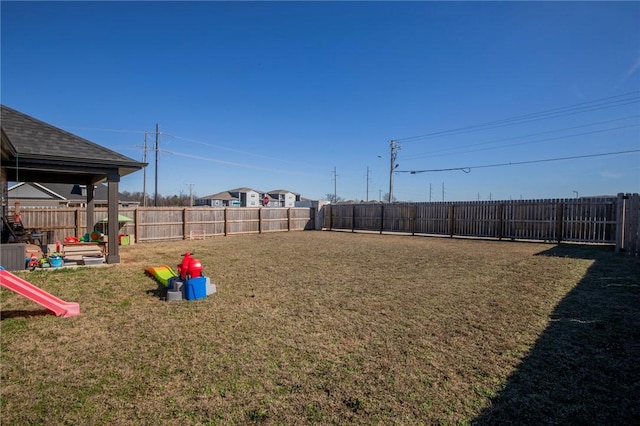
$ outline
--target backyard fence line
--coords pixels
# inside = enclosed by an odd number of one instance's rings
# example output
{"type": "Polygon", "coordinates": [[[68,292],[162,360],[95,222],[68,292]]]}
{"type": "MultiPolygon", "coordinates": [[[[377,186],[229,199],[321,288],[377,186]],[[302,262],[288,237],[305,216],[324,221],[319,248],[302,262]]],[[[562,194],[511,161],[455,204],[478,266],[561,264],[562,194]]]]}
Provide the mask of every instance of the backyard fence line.
{"type": "MultiPolygon", "coordinates": [[[[140,207],[136,208],[120,208],[118,214],[129,219],[120,223],[120,233],[128,235],[137,242],[143,242],[191,238],[195,234],[202,237],[237,234],[276,232],[315,229],[315,209],[307,207],[283,208],[260,208],[228,207],[224,208],[194,207],[140,207]]],[[[34,229],[43,235],[43,244],[51,244],[71,236],[80,237],[93,231],[87,229],[85,208],[44,208],[22,207],[20,212],[25,228],[34,229]]],[[[93,220],[98,230],[103,226],[106,235],[106,224],[101,225],[100,221],[107,217],[107,208],[95,208],[93,220]]]]}
{"type": "Polygon", "coordinates": [[[638,255],[640,247],[640,194],[620,194],[614,197],[589,197],[573,199],[512,200],[502,201],[448,202],[334,204],[323,207],[323,229],[339,230],[407,233],[413,235],[439,235],[499,239],[594,243],[615,245],[616,250],[638,255]]]}

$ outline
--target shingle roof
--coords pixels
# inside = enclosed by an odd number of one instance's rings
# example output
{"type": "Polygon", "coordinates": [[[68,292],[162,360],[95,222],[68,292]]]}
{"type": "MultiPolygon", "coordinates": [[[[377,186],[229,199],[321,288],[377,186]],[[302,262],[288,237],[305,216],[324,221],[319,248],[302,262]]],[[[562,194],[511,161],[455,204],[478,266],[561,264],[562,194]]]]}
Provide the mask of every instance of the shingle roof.
{"type": "Polygon", "coordinates": [[[141,163],[135,160],[92,142],[46,123],[1,104],[1,124],[2,130],[7,136],[16,153],[21,157],[40,157],[49,158],[56,157],[88,160],[94,162],[139,166],[141,163]]]}
{"type": "MultiPolygon", "coordinates": [[[[51,194],[51,196],[65,200],[73,200],[86,201],[86,195],[71,193],[75,184],[55,183],[30,183],[44,191],[51,194]]],[[[95,185],[94,198],[97,201],[104,201],[108,200],[108,186],[104,184],[95,185]]],[[[118,200],[121,202],[128,202],[132,201],[121,193],[118,193],[118,200]]],[[[18,183],[14,188],[20,185],[29,185],[29,183],[18,183]]],[[[12,187],[8,189],[11,191],[12,187]]]]}
{"type": "Polygon", "coordinates": [[[222,200],[237,200],[238,198],[233,196],[228,192],[230,191],[224,191],[216,194],[210,195],[208,195],[203,197],[199,197],[199,199],[203,199],[222,200]]]}
{"type": "Polygon", "coordinates": [[[0,104],[1,114],[0,120],[1,128],[1,156],[3,173],[8,181],[46,182],[92,184],[116,179],[142,169],[146,164],[135,160],[29,116],[6,106],[0,104]]]}
{"type": "Polygon", "coordinates": [[[252,191],[260,193],[262,192],[251,188],[245,187],[241,187],[239,188],[231,189],[226,192],[235,193],[246,193],[252,191]]]}
{"type": "Polygon", "coordinates": [[[278,189],[278,190],[267,191],[268,194],[283,194],[290,193],[295,195],[299,195],[301,194],[291,191],[282,189],[278,189]]]}

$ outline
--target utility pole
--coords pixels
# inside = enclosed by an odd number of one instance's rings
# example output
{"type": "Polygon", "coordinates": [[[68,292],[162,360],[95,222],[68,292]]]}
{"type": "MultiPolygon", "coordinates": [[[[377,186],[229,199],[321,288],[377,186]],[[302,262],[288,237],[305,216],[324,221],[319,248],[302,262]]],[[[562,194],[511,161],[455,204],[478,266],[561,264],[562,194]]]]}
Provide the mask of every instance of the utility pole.
{"type": "Polygon", "coordinates": [[[192,183],[187,184],[187,185],[189,188],[189,206],[192,207],[193,207],[193,190],[194,184],[192,183]]]}
{"type": "Polygon", "coordinates": [[[389,187],[388,202],[391,203],[393,199],[393,179],[395,168],[399,167],[396,163],[397,153],[402,147],[394,140],[390,140],[390,166],[389,187]]]}
{"type": "Polygon", "coordinates": [[[445,185],[443,181],[442,186],[442,200],[444,203],[445,199],[445,185]]]}
{"type": "Polygon", "coordinates": [[[156,124],[155,139],[155,189],[154,202],[154,206],[157,207],[158,201],[158,167],[159,145],[158,147],[159,139],[159,126],[160,125],[156,124]]]}
{"type": "Polygon", "coordinates": [[[368,203],[369,199],[369,189],[370,175],[370,171],[369,166],[367,166],[367,170],[366,179],[367,180],[366,185],[366,200],[368,203]]]}
{"type": "Polygon", "coordinates": [[[337,171],[335,165],[334,168],[333,173],[334,191],[334,198],[333,202],[336,203],[337,203],[337,171]]]}
{"type": "Polygon", "coordinates": [[[429,183],[429,202],[433,201],[432,200],[432,185],[433,184],[429,183]]]}
{"type": "MultiPolygon", "coordinates": [[[[147,167],[145,166],[143,170],[143,207],[147,207],[147,202],[146,181],[146,171],[147,167]]],[[[143,163],[147,163],[147,149],[148,151],[147,138],[148,132],[146,131],[145,130],[144,137],[143,163]]]]}

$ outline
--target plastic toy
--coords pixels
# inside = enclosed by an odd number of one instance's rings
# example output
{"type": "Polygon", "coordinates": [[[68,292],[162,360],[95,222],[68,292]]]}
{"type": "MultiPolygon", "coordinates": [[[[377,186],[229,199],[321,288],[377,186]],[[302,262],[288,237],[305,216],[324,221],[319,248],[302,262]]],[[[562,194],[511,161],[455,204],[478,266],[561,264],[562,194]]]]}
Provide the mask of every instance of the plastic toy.
{"type": "Polygon", "coordinates": [[[170,266],[164,265],[163,266],[153,267],[149,267],[145,269],[147,273],[155,278],[158,282],[167,287],[169,287],[169,283],[171,279],[179,277],[178,275],[170,266]]]}
{"type": "Polygon", "coordinates": [[[70,317],[79,315],[79,304],[74,302],[67,302],[54,296],[51,294],[37,287],[23,279],[12,274],[0,266],[0,285],[19,294],[32,301],[46,308],[57,316],[70,317]]]}
{"type": "Polygon", "coordinates": [[[202,276],[202,266],[200,260],[196,259],[192,257],[190,252],[186,252],[183,256],[184,257],[182,263],[177,266],[179,275],[182,280],[189,280],[189,279],[202,276]]]}
{"type": "Polygon", "coordinates": [[[145,271],[163,285],[167,287],[167,301],[176,301],[185,299],[192,300],[203,298],[216,292],[216,286],[211,282],[209,278],[203,275],[203,268],[200,260],[193,258],[192,253],[188,252],[182,255],[183,259],[181,263],[177,265],[178,273],[174,272],[172,268],[166,265],[155,267],[147,267],[145,271]]]}

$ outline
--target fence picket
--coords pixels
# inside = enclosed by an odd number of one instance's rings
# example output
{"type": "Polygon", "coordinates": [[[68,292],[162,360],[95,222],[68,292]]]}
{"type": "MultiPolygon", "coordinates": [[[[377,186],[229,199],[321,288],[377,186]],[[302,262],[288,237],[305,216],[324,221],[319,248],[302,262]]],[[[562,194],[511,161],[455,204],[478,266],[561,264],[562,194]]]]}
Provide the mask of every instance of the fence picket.
{"type": "Polygon", "coordinates": [[[595,197],[591,198],[460,202],[383,203],[376,209],[377,204],[335,204],[328,206],[330,214],[325,215],[324,228],[409,233],[415,235],[440,235],[478,237],[519,240],[561,241],[620,245],[633,248],[636,253],[640,244],[640,197],[635,193],[616,197],[595,197]]]}
{"type": "MultiPolygon", "coordinates": [[[[181,239],[189,238],[193,231],[204,236],[226,235],[237,233],[253,233],[311,229],[315,229],[313,208],[224,208],[182,207],[164,208],[142,207],[137,209],[128,208],[120,209],[118,214],[131,218],[131,222],[121,223],[120,232],[134,236],[136,242],[181,239]]],[[[46,243],[51,244],[70,236],[79,237],[92,230],[86,230],[86,210],[81,208],[37,208],[21,207],[21,216],[26,228],[36,229],[44,234],[46,243]]],[[[107,216],[107,208],[96,208],[93,214],[95,224],[107,216]]]]}

